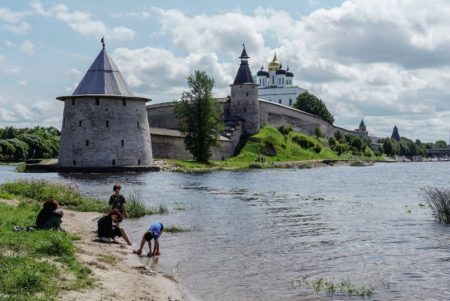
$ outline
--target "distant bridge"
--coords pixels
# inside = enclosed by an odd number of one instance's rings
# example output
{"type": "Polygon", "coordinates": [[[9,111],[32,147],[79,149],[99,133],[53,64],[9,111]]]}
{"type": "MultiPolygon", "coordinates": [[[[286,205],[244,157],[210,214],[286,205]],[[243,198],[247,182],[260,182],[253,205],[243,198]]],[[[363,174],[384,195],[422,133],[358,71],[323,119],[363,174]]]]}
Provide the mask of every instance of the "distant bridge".
{"type": "Polygon", "coordinates": [[[445,158],[449,158],[450,156],[450,148],[441,148],[437,149],[428,149],[427,152],[427,157],[445,158]]]}

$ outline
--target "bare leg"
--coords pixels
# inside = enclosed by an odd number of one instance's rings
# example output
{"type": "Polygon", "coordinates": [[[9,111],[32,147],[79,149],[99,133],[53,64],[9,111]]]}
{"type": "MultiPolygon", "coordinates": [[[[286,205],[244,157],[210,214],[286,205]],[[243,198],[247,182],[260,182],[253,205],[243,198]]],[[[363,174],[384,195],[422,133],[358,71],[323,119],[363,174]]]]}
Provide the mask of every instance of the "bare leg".
{"type": "Polygon", "coordinates": [[[151,240],[149,240],[148,242],[149,250],[149,254],[148,252],[147,256],[150,257],[153,255],[152,250],[151,244],[151,240]]]}
{"type": "Polygon", "coordinates": [[[155,240],[154,245],[154,250],[153,254],[155,255],[159,255],[159,240],[155,240]]]}
{"type": "Polygon", "coordinates": [[[145,241],[144,237],[142,237],[140,245],[138,252],[142,252],[145,242],[145,241]]]}
{"type": "Polygon", "coordinates": [[[132,244],[129,239],[124,229],[122,228],[120,228],[120,229],[122,236],[127,243],[128,245],[132,245],[132,244]]]}

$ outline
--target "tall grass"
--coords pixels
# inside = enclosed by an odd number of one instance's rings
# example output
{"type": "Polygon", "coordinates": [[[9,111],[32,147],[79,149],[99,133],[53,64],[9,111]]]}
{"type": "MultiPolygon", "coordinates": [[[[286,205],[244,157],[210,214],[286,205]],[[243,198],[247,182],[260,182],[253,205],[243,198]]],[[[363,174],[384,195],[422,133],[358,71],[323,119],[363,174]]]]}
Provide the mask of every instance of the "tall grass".
{"type": "MultiPolygon", "coordinates": [[[[13,198],[22,198],[34,200],[41,202],[51,199],[55,199],[62,205],[78,211],[87,212],[108,212],[110,208],[107,202],[100,199],[84,196],[80,192],[77,186],[67,183],[50,182],[42,180],[20,180],[15,182],[7,183],[0,185],[0,198],[4,197],[13,198]]],[[[135,193],[131,193],[127,198],[126,208],[129,218],[135,218],[158,213],[167,213],[167,208],[162,204],[155,208],[148,208],[142,200],[139,194],[135,193]]]]}
{"type": "Polygon", "coordinates": [[[450,224],[450,190],[441,188],[432,187],[428,187],[423,189],[424,197],[431,209],[431,213],[436,220],[443,223],[450,224]]]}
{"type": "Polygon", "coordinates": [[[79,211],[88,212],[105,212],[108,210],[108,206],[106,202],[98,199],[82,196],[78,188],[72,184],[51,182],[40,180],[20,180],[15,182],[7,183],[0,185],[0,192],[11,194],[20,197],[36,200],[42,202],[51,199],[57,200],[60,204],[74,209],[79,211]]]}

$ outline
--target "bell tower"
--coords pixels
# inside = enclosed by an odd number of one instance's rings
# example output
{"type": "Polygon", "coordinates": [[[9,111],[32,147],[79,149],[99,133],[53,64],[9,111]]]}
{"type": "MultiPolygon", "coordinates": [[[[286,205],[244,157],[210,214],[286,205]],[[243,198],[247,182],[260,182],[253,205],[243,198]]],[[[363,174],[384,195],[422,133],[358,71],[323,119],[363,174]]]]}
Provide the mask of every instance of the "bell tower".
{"type": "Polygon", "coordinates": [[[258,92],[258,85],[254,82],[248,63],[249,56],[248,56],[244,44],[243,46],[243,50],[240,57],[241,63],[233,84],[231,86],[230,110],[231,116],[239,117],[243,122],[244,134],[250,135],[259,131],[260,127],[259,111],[258,92]]]}

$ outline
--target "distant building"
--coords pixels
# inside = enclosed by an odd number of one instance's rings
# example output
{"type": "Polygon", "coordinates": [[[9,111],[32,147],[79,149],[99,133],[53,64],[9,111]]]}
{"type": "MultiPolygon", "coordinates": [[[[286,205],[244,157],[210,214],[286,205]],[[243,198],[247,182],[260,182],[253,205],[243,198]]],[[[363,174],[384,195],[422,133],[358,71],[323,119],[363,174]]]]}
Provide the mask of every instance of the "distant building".
{"type": "Polygon", "coordinates": [[[362,119],[359,125],[359,128],[354,130],[356,133],[363,135],[368,135],[368,130],[367,132],[366,126],[363,120],[364,119],[362,119]]]}
{"type": "Polygon", "coordinates": [[[395,126],[394,125],[392,136],[391,134],[391,138],[397,141],[400,141],[401,139],[400,134],[399,136],[398,128],[395,126]]]}
{"type": "Polygon", "coordinates": [[[263,65],[257,73],[257,79],[259,98],[278,103],[284,105],[292,107],[296,100],[297,96],[307,91],[306,90],[293,85],[293,80],[294,74],[289,71],[289,67],[285,70],[275,54],[274,57],[268,66],[268,71],[265,71],[263,65]]]}

